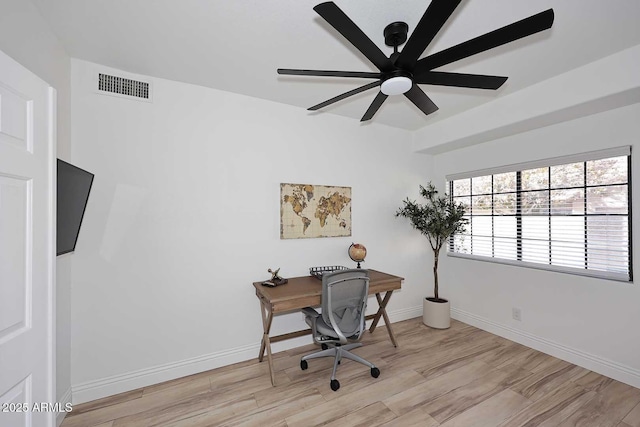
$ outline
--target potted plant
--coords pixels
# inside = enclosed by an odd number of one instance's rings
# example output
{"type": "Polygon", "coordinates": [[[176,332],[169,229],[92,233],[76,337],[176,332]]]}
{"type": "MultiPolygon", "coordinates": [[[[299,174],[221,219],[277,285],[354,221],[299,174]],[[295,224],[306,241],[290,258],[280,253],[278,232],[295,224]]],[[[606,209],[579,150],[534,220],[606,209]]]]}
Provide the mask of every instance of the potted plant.
{"type": "Polygon", "coordinates": [[[396,213],[396,217],[404,217],[409,219],[413,227],[427,237],[434,254],[433,272],[434,276],[434,296],[425,298],[423,308],[423,321],[425,325],[443,330],[450,326],[450,305],[448,300],[439,297],[438,267],[439,254],[442,248],[453,234],[463,232],[467,221],[463,216],[466,212],[463,205],[455,202],[445,194],[444,196],[438,196],[438,190],[429,182],[426,187],[420,186],[420,195],[426,199],[426,204],[420,204],[407,198],[403,201],[403,205],[396,213]]]}

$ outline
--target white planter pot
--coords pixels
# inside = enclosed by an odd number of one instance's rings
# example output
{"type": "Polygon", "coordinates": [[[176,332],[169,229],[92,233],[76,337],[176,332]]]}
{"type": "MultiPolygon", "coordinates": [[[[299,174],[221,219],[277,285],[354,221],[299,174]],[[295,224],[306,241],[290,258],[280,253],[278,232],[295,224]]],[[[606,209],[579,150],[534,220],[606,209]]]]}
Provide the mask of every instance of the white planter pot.
{"type": "Polygon", "coordinates": [[[448,301],[444,302],[433,302],[425,298],[423,301],[423,323],[430,327],[438,329],[446,329],[450,327],[450,304],[448,301]]]}

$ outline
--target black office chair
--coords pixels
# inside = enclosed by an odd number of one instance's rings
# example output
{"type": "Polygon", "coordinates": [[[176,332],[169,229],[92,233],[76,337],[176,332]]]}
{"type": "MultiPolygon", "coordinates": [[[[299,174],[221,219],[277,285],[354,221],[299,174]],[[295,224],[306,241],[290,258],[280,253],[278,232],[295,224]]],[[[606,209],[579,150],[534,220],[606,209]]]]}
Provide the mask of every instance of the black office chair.
{"type": "Polygon", "coordinates": [[[306,370],[308,366],[307,360],[324,357],[335,357],[330,386],[333,391],[339,390],[340,384],[336,377],[337,368],[343,358],[354,360],[369,367],[374,378],[378,378],[380,371],[374,364],[348,351],[354,348],[362,346],[360,340],[365,330],[365,316],[368,294],[369,282],[368,271],[361,269],[351,269],[322,274],[322,297],[321,301],[322,315],[310,307],[302,309],[306,323],[311,326],[314,343],[320,344],[323,350],[302,357],[300,365],[302,370],[306,370]]]}

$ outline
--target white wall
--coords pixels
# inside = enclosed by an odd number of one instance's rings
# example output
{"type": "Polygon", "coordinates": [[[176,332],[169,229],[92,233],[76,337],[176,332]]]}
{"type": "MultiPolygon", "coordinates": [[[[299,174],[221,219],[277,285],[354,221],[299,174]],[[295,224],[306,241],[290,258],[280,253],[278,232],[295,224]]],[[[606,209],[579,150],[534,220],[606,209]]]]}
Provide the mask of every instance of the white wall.
{"type": "MultiPolygon", "coordinates": [[[[640,286],[636,283],[624,283],[443,256],[441,264],[441,293],[452,301],[452,315],[464,321],[631,384],[640,388],[640,286]],[[511,319],[512,307],[519,307],[522,311],[522,322],[511,319]]],[[[570,121],[435,156],[433,177],[436,182],[443,183],[447,174],[469,171],[625,145],[633,145],[633,202],[636,206],[640,200],[640,167],[638,155],[640,128],[640,104],[625,107],[570,121]]],[[[639,231],[634,229],[633,244],[635,250],[633,266],[636,273],[640,271],[637,252],[639,241],[639,231]]],[[[638,225],[638,209],[635,205],[633,223],[638,225]]]]}
{"type": "MultiPolygon", "coordinates": [[[[345,252],[352,241],[364,243],[369,250],[365,266],[406,277],[402,290],[394,294],[388,309],[393,320],[419,316],[430,264],[427,241],[393,214],[405,196],[417,194],[417,186],[429,176],[424,157],[411,154],[411,133],[373,123],[362,126],[352,120],[327,114],[311,115],[299,108],[206,88],[160,79],[141,77],[153,82],[153,104],[94,93],[92,83],[97,70],[126,74],[74,59],[72,63],[73,161],[96,175],[73,263],[72,354],[74,401],[79,402],[257,356],[262,330],[259,305],[251,282],[268,278],[267,268],[280,268],[285,278],[307,274],[310,266],[342,264],[353,265],[345,252]],[[279,186],[281,182],[352,186],[353,237],[279,240],[279,186]]],[[[300,313],[276,317],[272,331],[278,333],[305,327],[300,313]]],[[[278,346],[307,344],[309,337],[278,346]]]]}
{"type": "MultiPolygon", "coordinates": [[[[57,92],[57,156],[69,161],[71,140],[70,135],[71,118],[70,101],[70,59],[63,47],[49,28],[34,5],[30,1],[18,0],[3,0],[0,4],[0,49],[54,87],[57,92]]],[[[57,258],[56,297],[57,316],[56,321],[56,394],[58,401],[69,400],[71,386],[70,377],[70,309],[71,257],[67,256],[57,258]]]]}

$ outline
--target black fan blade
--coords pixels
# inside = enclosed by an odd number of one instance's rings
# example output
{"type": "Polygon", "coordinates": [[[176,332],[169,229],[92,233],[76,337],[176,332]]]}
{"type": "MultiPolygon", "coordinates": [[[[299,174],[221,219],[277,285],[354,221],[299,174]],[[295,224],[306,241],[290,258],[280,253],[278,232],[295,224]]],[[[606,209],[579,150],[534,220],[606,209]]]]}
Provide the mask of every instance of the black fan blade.
{"type": "Polygon", "coordinates": [[[367,35],[365,35],[359,27],[333,2],[325,2],[314,7],[314,10],[339,32],[355,47],[379,69],[382,71],[390,71],[394,68],[390,60],[367,35]]]}
{"type": "Polygon", "coordinates": [[[485,75],[469,74],[446,72],[429,71],[418,76],[414,76],[414,83],[435,85],[450,86],[469,88],[490,89],[495,90],[502,86],[509,77],[485,75]]]}
{"type": "Polygon", "coordinates": [[[340,77],[363,78],[373,78],[378,79],[381,77],[381,73],[369,72],[337,71],[313,70],[288,69],[277,69],[278,74],[287,75],[313,76],[328,77],[340,77]]]}
{"type": "Polygon", "coordinates": [[[493,31],[444,50],[419,60],[414,70],[414,76],[436,68],[508,43],[544,30],[552,26],[554,19],[554,13],[552,8],[542,12],[493,31]]]}
{"type": "Polygon", "coordinates": [[[381,92],[379,92],[372,102],[362,118],[361,117],[361,122],[370,120],[375,114],[384,102],[387,99],[388,95],[386,95],[381,92]]]}
{"type": "Polygon", "coordinates": [[[434,38],[462,0],[432,0],[424,14],[409,38],[396,62],[397,66],[410,70],[414,67],[417,60],[434,38]]]}
{"type": "Polygon", "coordinates": [[[423,111],[426,116],[438,110],[438,108],[428,96],[415,84],[414,84],[411,89],[404,94],[407,98],[413,102],[419,109],[423,111]]]}
{"type": "Polygon", "coordinates": [[[373,88],[381,84],[380,80],[360,87],[344,93],[321,103],[308,108],[308,110],[314,111],[346,98],[359,93],[373,88]]]}

